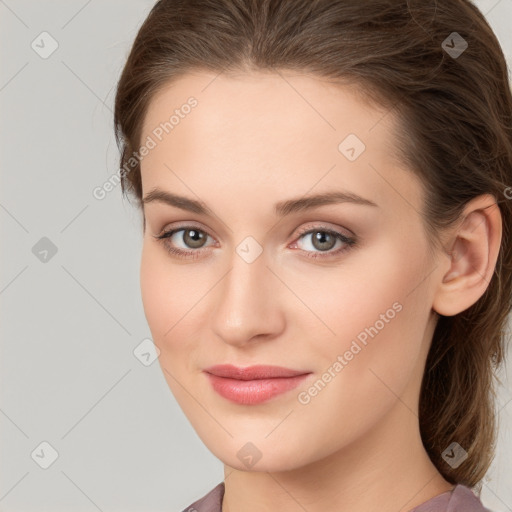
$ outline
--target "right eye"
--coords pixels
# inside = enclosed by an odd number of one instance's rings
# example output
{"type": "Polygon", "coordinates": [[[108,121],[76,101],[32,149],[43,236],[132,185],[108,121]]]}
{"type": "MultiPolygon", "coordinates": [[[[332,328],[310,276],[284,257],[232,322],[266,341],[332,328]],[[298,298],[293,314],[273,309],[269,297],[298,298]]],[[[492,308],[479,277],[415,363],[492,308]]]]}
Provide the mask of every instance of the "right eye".
{"type": "Polygon", "coordinates": [[[173,255],[184,258],[196,258],[200,256],[207,240],[212,237],[204,231],[194,226],[181,226],[181,227],[165,231],[153,237],[162,242],[166,250],[173,255]],[[180,242],[182,245],[181,249],[179,246],[180,242]]]}

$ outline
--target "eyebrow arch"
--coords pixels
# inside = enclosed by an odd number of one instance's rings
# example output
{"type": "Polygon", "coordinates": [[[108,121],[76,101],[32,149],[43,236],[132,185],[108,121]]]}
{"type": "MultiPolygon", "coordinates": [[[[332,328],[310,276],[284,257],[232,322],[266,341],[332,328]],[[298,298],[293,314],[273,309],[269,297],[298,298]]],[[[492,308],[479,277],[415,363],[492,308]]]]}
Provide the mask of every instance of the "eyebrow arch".
{"type": "MultiPolygon", "coordinates": [[[[376,203],[350,192],[344,191],[335,191],[286,200],[276,203],[275,208],[275,214],[280,217],[286,216],[292,213],[298,212],[329,204],[343,203],[345,202],[362,205],[378,207],[376,203]]],[[[143,199],[143,204],[154,202],[159,202],[198,214],[214,216],[213,212],[202,202],[155,188],[146,195],[143,199]]]]}

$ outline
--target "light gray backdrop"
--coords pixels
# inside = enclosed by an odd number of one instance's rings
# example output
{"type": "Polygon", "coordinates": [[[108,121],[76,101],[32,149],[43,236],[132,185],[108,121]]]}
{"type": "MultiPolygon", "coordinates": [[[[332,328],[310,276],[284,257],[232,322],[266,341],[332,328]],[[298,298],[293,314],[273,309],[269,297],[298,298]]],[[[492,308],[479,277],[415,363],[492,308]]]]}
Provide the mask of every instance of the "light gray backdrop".
{"type": "MultiPolygon", "coordinates": [[[[157,361],[147,367],[133,352],[150,335],[143,312],[139,284],[141,233],[139,214],[122,197],[119,185],[98,200],[92,192],[116,175],[118,154],[111,126],[115,86],[136,31],[154,3],[150,0],[0,0],[1,45],[0,90],[0,154],[1,176],[0,197],[1,251],[0,297],[2,310],[0,355],[1,401],[0,512],[179,511],[223,480],[222,464],[202,444],[171,395],[157,361]]],[[[499,394],[501,432],[495,461],[485,481],[482,497],[485,505],[499,512],[512,512],[512,394],[509,377],[499,394]]],[[[497,33],[508,60],[512,64],[512,0],[482,0],[477,2],[497,33]]]]}

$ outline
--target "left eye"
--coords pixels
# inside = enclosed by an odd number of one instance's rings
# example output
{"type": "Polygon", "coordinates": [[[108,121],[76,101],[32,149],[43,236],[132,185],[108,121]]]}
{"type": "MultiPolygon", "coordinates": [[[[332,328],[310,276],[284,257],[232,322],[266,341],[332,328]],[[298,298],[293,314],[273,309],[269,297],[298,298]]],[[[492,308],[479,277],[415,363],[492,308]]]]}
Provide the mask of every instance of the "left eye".
{"type": "MultiPolygon", "coordinates": [[[[310,231],[300,236],[300,238],[311,237],[309,244],[305,245],[323,252],[334,248],[336,242],[341,241],[340,236],[341,234],[328,231],[324,230],[317,230],[313,231],[310,231]]],[[[306,247],[305,250],[311,250],[306,247]]]]}
{"type": "MultiPolygon", "coordinates": [[[[309,257],[324,257],[324,252],[326,257],[338,254],[347,250],[356,243],[356,239],[348,237],[337,231],[321,228],[316,228],[301,233],[297,241],[304,239],[309,241],[304,244],[305,246],[299,248],[305,251],[309,257]],[[336,245],[337,241],[341,243],[336,250],[332,250],[336,245]]],[[[300,245],[296,241],[293,245],[300,245]]]]}

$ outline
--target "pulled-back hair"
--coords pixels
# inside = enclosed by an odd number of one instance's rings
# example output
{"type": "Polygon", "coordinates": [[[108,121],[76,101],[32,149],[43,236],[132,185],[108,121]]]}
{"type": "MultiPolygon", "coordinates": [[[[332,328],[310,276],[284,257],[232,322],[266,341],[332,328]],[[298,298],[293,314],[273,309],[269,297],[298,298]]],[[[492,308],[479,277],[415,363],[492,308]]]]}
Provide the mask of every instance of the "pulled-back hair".
{"type": "Polygon", "coordinates": [[[504,359],[507,317],[512,303],[512,97],[505,58],[496,37],[481,12],[468,0],[203,0],[160,0],[155,4],[139,30],[117,86],[114,121],[116,139],[121,152],[120,167],[123,194],[134,196],[141,208],[142,191],[140,161],[137,157],[144,117],[155,94],[189,71],[201,70],[228,73],[289,70],[311,74],[335,83],[355,85],[365,101],[383,108],[398,120],[394,149],[403,164],[421,179],[427,196],[421,212],[427,236],[435,247],[442,248],[439,233],[458,219],[468,201],[487,192],[495,197],[503,220],[502,242],[495,269],[484,295],[473,305],[455,316],[439,316],[427,360],[421,388],[418,414],[423,443],[433,463],[447,481],[477,487],[493,460],[496,439],[495,382],[496,371],[504,359]],[[468,459],[454,469],[442,458],[442,452],[455,441],[468,453],[468,459]],[[449,49],[463,49],[464,40],[468,47],[459,55],[449,49]]]}

